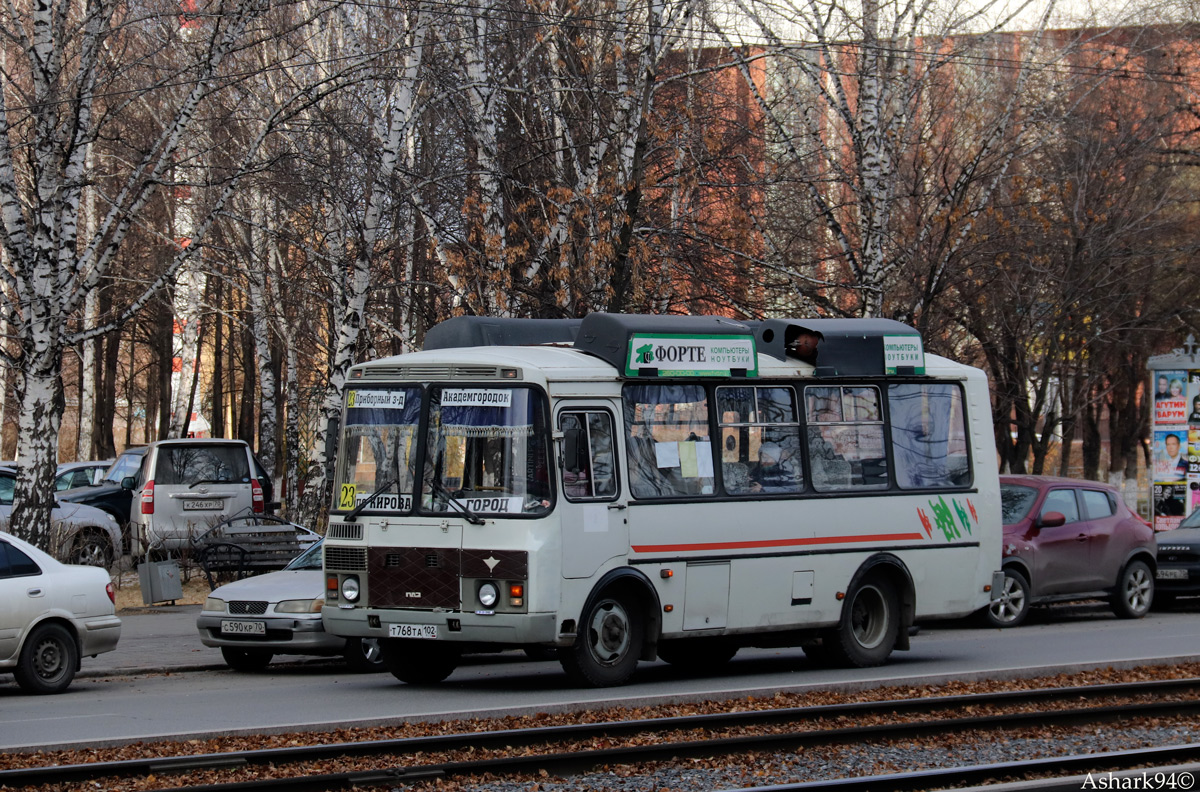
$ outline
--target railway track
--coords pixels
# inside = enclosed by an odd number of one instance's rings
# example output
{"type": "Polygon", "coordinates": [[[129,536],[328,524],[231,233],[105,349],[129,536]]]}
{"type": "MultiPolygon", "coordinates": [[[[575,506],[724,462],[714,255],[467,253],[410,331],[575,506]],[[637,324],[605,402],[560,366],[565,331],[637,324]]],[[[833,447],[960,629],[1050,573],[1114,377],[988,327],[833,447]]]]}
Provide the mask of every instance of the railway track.
{"type": "MultiPolygon", "coordinates": [[[[16,789],[40,786],[106,788],[105,780],[154,778],[161,789],[218,790],[333,790],[482,776],[573,775],[602,766],[642,764],[695,757],[718,757],[768,751],[794,751],[815,746],[907,739],[963,731],[1008,734],[1026,728],[1104,723],[1139,718],[1178,718],[1200,714],[1200,679],[1186,679],[895,700],[540,728],[141,759],[0,771],[0,788],[16,789]],[[313,772],[328,763],[354,764],[357,769],[334,773],[313,772]]],[[[909,778],[881,777],[869,787],[863,777],[846,782],[856,789],[921,789],[1018,776],[1018,764],[961,769],[934,780],[935,770],[909,778]]],[[[1143,754],[1135,761],[1172,764],[1200,763],[1200,744],[1161,749],[1160,755],[1129,751],[1111,755],[1113,769],[1124,769],[1119,757],[1143,754]]],[[[1030,765],[1028,772],[1057,775],[1070,771],[1066,757],[1057,757],[1060,767],[1030,765]]],[[[763,787],[767,789],[838,788],[828,781],[817,784],[763,787]]],[[[1097,753],[1082,758],[1089,772],[1102,770],[1097,753]]]]}

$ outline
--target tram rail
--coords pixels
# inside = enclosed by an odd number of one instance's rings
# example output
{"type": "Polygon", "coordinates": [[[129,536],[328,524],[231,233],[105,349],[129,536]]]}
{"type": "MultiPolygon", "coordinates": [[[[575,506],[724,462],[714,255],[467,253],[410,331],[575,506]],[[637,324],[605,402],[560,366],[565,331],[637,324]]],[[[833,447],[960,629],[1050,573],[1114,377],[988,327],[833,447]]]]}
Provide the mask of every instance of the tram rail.
{"type": "MultiPolygon", "coordinates": [[[[232,792],[236,790],[330,790],[412,783],[423,780],[546,773],[570,776],[602,766],[666,761],[678,758],[711,757],[825,745],[902,739],[968,730],[1003,733],[1020,728],[1090,724],[1132,719],[1194,716],[1200,712],[1200,678],[907,699],[549,727],[279,748],[16,769],[0,771],[0,788],[12,789],[153,776],[170,788],[232,792]],[[285,775],[286,766],[352,758],[367,768],[349,772],[285,775]],[[727,737],[680,739],[681,732],[709,733],[773,727],[789,724],[797,728],[727,737]],[[596,748],[577,747],[594,740],[620,740],[648,734],[673,736],[649,743],[596,748]],[[519,755],[437,761],[456,752],[497,752],[525,748],[519,755]],[[216,783],[195,783],[213,771],[230,771],[230,779],[216,783]],[[977,712],[992,707],[1003,711],[958,717],[944,713],[977,712]],[[1092,702],[1091,706],[1061,707],[1062,702],[1092,702]],[[240,780],[232,776],[251,769],[252,780],[240,780]],[[886,716],[900,719],[885,723],[863,723],[886,716]],[[263,778],[263,768],[281,777],[263,778]]],[[[1181,753],[1161,760],[1173,763],[1200,761],[1199,745],[1171,748],[1181,753]]],[[[1089,754],[1090,770],[1098,770],[1097,754],[1089,754]]],[[[877,789],[917,789],[921,786],[881,786],[877,789]]],[[[855,778],[854,789],[865,789],[863,778],[855,778]]],[[[816,789],[797,785],[778,789],[816,789]]],[[[959,782],[947,779],[940,786],[959,782]]]]}

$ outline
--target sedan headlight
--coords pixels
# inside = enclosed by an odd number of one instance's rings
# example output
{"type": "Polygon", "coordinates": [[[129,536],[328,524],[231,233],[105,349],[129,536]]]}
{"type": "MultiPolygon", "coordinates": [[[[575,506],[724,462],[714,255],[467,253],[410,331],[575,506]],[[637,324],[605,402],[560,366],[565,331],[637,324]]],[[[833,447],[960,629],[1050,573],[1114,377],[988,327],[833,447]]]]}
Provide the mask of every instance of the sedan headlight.
{"type": "Polygon", "coordinates": [[[226,604],[224,600],[213,597],[208,597],[205,602],[203,608],[204,611],[211,611],[224,612],[226,609],[226,604]]]}
{"type": "Polygon", "coordinates": [[[275,607],[275,613],[320,613],[325,602],[323,598],[319,597],[314,599],[294,600],[280,601],[275,607]]]}

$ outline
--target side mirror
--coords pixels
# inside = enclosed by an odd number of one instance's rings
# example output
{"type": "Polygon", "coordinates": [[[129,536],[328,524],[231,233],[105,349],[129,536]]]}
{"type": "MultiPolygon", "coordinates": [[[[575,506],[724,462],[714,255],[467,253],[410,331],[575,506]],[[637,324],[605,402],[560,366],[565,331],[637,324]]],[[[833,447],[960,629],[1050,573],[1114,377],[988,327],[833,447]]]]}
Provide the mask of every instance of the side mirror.
{"type": "Polygon", "coordinates": [[[1058,527],[1064,525],[1066,521],[1066,517],[1062,512],[1052,511],[1044,514],[1040,517],[1037,523],[1037,527],[1058,527]]]}
{"type": "Polygon", "coordinates": [[[122,489],[129,490],[135,490],[135,478],[130,476],[126,476],[121,481],[121,485],[122,489]]]}

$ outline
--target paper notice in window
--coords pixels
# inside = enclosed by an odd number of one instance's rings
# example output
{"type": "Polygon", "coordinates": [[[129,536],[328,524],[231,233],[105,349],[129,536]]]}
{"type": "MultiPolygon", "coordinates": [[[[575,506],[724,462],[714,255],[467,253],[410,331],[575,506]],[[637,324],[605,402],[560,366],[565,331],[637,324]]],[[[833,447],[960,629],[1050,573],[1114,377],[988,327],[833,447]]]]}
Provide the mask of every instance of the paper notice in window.
{"type": "Polygon", "coordinates": [[[698,477],[696,442],[687,441],[678,443],[681,476],[685,478],[694,478],[698,477]]]}
{"type": "Polygon", "coordinates": [[[713,467],[713,462],[711,444],[710,442],[700,442],[695,444],[696,448],[696,452],[698,476],[702,478],[710,478],[714,476],[713,467]]]}
{"type": "Polygon", "coordinates": [[[680,466],[680,461],[679,444],[676,442],[661,442],[655,444],[656,464],[658,468],[675,468],[680,466]]]}

